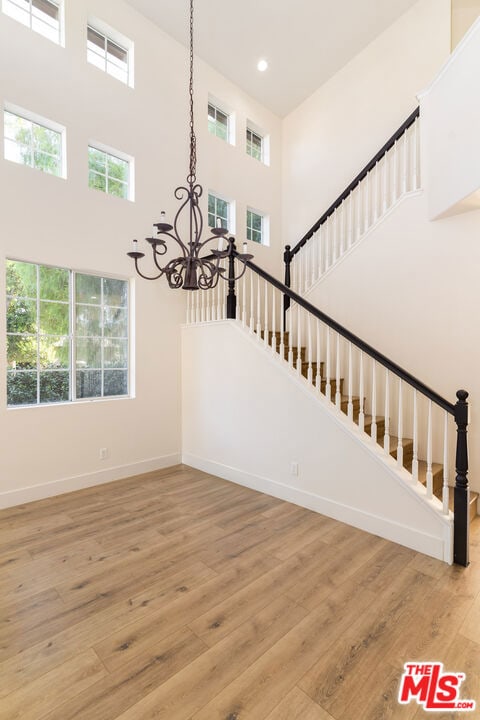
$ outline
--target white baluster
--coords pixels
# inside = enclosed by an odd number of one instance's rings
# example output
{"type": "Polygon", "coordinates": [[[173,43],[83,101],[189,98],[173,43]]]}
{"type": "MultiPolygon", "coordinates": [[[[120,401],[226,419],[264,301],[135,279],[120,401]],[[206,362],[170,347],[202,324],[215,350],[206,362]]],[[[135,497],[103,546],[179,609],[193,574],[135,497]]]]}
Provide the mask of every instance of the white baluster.
{"type": "Polygon", "coordinates": [[[337,215],[337,211],[334,211],[332,215],[330,216],[332,228],[332,266],[337,261],[338,257],[338,230],[337,215]]]}
{"type": "Polygon", "coordinates": [[[361,199],[362,195],[361,184],[358,184],[354,191],[355,197],[355,242],[359,240],[361,235],[361,199]]]}
{"type": "Polygon", "coordinates": [[[384,214],[387,210],[388,204],[388,174],[389,153],[386,153],[383,159],[382,172],[382,211],[384,214]]]}
{"type": "Polygon", "coordinates": [[[312,342],[311,319],[311,315],[309,312],[307,315],[307,340],[308,346],[307,350],[308,356],[308,362],[307,379],[310,384],[314,383],[313,382],[313,378],[312,357],[313,353],[312,342]]]}
{"type": "Polygon", "coordinates": [[[297,305],[297,372],[301,375],[302,369],[301,344],[302,340],[301,325],[302,318],[300,305],[297,305]]]}
{"type": "Polygon", "coordinates": [[[414,389],[413,394],[413,448],[412,471],[412,479],[415,484],[418,480],[418,420],[417,397],[417,391],[418,390],[414,389]]]}
{"type": "Polygon", "coordinates": [[[413,186],[412,184],[413,190],[417,190],[419,187],[419,176],[418,172],[419,166],[418,160],[419,150],[419,123],[418,119],[414,122],[413,129],[413,186]]]}
{"type": "Polygon", "coordinates": [[[226,309],[227,287],[227,283],[226,281],[222,281],[221,288],[222,286],[222,291],[221,312],[221,317],[224,321],[226,318],[226,309]]]}
{"type": "Polygon", "coordinates": [[[272,286],[272,321],[271,325],[272,329],[272,339],[271,344],[272,352],[276,353],[277,348],[276,325],[276,311],[275,292],[275,288],[276,287],[272,286]]]}
{"type": "Polygon", "coordinates": [[[372,224],[376,222],[378,218],[378,164],[377,162],[372,170],[373,192],[373,207],[372,220],[372,224]]]}
{"type": "Polygon", "coordinates": [[[330,383],[330,329],[331,328],[327,327],[327,370],[325,388],[325,394],[330,401],[332,400],[332,387],[330,383]]]}
{"type": "Polygon", "coordinates": [[[293,307],[290,307],[288,315],[289,330],[288,337],[288,361],[290,366],[293,367],[293,345],[292,347],[293,339],[293,307]]]}
{"type": "Polygon", "coordinates": [[[211,290],[207,290],[205,291],[204,291],[206,299],[206,318],[207,322],[211,321],[211,290]]]}
{"type": "Polygon", "coordinates": [[[402,151],[403,149],[402,172],[402,194],[405,194],[407,190],[408,165],[408,131],[405,131],[403,135],[403,146],[402,151]]]}
{"type": "Polygon", "coordinates": [[[266,279],[264,282],[264,345],[268,347],[269,341],[269,331],[268,308],[268,285],[266,279]]]}
{"type": "Polygon", "coordinates": [[[364,370],[363,355],[363,351],[360,351],[359,374],[359,406],[359,417],[358,424],[361,431],[364,432],[365,428],[364,399],[364,370]]]}
{"type": "Polygon", "coordinates": [[[340,212],[342,213],[340,219],[340,258],[348,247],[347,242],[347,199],[345,199],[340,206],[340,212]]]}
{"type": "Polygon", "coordinates": [[[315,258],[316,238],[315,234],[310,241],[310,286],[313,286],[316,278],[316,263],[315,258]]]}
{"type": "Polygon", "coordinates": [[[328,218],[324,224],[324,233],[325,255],[325,271],[329,269],[331,264],[330,259],[331,256],[330,251],[330,223],[328,218]]]}
{"type": "Polygon", "coordinates": [[[374,442],[378,441],[377,440],[377,434],[376,411],[376,362],[374,359],[372,362],[372,412],[371,433],[371,437],[374,442]]]}
{"type": "Polygon", "coordinates": [[[399,142],[395,141],[392,152],[393,156],[393,167],[392,190],[392,205],[397,201],[398,193],[398,143],[399,142]]]}
{"type": "Polygon", "coordinates": [[[347,250],[353,244],[354,240],[354,195],[352,191],[349,195],[349,219],[348,224],[349,228],[348,231],[348,235],[347,250]]]}
{"type": "Polygon", "coordinates": [[[261,277],[257,276],[257,319],[256,317],[257,322],[256,324],[257,330],[257,334],[259,341],[261,338],[261,334],[262,330],[261,325],[261,297],[260,282],[260,278],[261,277]]]}
{"type": "Polygon", "coordinates": [[[432,403],[429,399],[428,406],[428,413],[427,436],[427,467],[426,478],[427,498],[431,499],[433,495],[433,483],[432,460],[432,403]]]}
{"type": "Polygon", "coordinates": [[[283,294],[280,294],[280,301],[279,305],[280,311],[280,339],[279,352],[282,359],[283,360],[285,356],[285,346],[284,341],[285,329],[284,306],[284,298],[283,294]]]}
{"type": "Polygon", "coordinates": [[[365,183],[365,205],[364,228],[364,234],[370,226],[370,217],[371,195],[371,177],[369,172],[363,182],[365,183]]]}
{"type": "Polygon", "coordinates": [[[253,333],[255,328],[254,313],[254,290],[253,277],[254,273],[251,271],[249,271],[250,277],[250,332],[253,333]]]}
{"type": "Polygon", "coordinates": [[[316,387],[319,392],[321,391],[321,325],[319,320],[317,318],[316,325],[316,336],[317,340],[316,357],[317,366],[316,367],[316,376],[315,383],[316,387]]]}
{"type": "Polygon", "coordinates": [[[352,355],[352,345],[349,341],[348,352],[348,405],[347,414],[349,419],[353,422],[353,378],[352,355]]]}
{"type": "Polygon", "coordinates": [[[399,468],[403,468],[403,386],[402,381],[403,380],[399,379],[398,411],[398,433],[397,456],[397,465],[399,468]]]}
{"type": "Polygon", "coordinates": [[[201,318],[201,314],[199,302],[198,292],[196,292],[192,294],[194,294],[195,308],[195,320],[197,324],[200,322],[201,318]]]}
{"type": "Polygon", "coordinates": [[[443,510],[444,514],[448,515],[449,509],[449,496],[448,473],[449,475],[448,466],[449,461],[448,454],[448,420],[449,420],[447,411],[444,411],[444,442],[443,465],[443,488],[442,492],[443,510]]]}
{"type": "Polygon", "coordinates": [[[384,447],[385,452],[388,456],[390,453],[390,437],[389,400],[389,373],[386,368],[385,375],[385,424],[384,447]]]}
{"type": "Polygon", "coordinates": [[[335,404],[338,409],[341,409],[341,404],[340,381],[340,375],[341,371],[340,366],[340,336],[337,332],[336,349],[336,385],[335,400],[335,404]]]}
{"type": "Polygon", "coordinates": [[[244,328],[246,324],[246,272],[243,276],[242,281],[242,324],[244,328]]]}

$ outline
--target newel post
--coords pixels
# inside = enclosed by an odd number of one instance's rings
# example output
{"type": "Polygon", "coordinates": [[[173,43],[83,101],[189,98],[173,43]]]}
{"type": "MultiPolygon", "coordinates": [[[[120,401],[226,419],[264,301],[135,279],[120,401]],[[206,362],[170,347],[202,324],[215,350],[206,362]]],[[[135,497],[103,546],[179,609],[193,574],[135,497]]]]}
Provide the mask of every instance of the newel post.
{"type": "Polygon", "coordinates": [[[455,408],[455,419],[457,426],[456,466],[456,479],[454,491],[454,562],[465,567],[469,564],[469,490],[467,473],[468,467],[467,435],[468,417],[468,392],[460,390],[456,393],[457,401],[455,408]]]}
{"type": "Polygon", "coordinates": [[[228,270],[228,284],[227,307],[227,319],[236,319],[236,307],[237,301],[235,291],[235,261],[236,247],[233,238],[229,238],[228,270]]]}
{"type": "MultiPolygon", "coordinates": [[[[286,245],[284,253],[285,275],[284,283],[289,289],[291,286],[291,262],[293,258],[293,254],[291,251],[291,245],[286,245]]],[[[287,328],[286,321],[286,313],[290,306],[290,297],[284,294],[283,302],[284,324],[284,328],[287,328]]]]}

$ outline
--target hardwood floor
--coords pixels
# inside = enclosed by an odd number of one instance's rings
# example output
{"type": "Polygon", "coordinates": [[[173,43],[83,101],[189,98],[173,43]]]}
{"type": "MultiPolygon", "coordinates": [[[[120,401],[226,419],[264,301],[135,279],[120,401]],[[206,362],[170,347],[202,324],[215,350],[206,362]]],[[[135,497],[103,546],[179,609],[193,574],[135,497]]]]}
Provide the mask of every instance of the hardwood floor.
{"type": "MultiPolygon", "coordinates": [[[[417,719],[430,716],[414,702],[402,707],[397,702],[399,681],[405,661],[442,661],[447,671],[467,673],[460,696],[480,702],[480,517],[472,525],[472,564],[466,569],[450,566],[317,514],[183,466],[4,510],[0,514],[0,720],[345,720],[417,719]]],[[[436,719],[472,717],[471,713],[435,713],[436,719]]]]}

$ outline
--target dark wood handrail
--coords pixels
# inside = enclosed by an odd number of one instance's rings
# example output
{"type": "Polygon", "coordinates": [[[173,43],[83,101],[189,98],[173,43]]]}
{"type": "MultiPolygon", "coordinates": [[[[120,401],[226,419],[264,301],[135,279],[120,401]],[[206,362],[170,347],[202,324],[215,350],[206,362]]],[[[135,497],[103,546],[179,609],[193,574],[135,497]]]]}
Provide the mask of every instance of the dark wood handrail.
{"type": "Polygon", "coordinates": [[[295,292],[251,261],[245,261],[246,266],[280,291],[292,301],[298,304],[314,316],[379,363],[450,414],[455,416],[455,406],[384,355],[324,313],[295,292]]]}
{"type": "Polygon", "coordinates": [[[294,247],[290,252],[291,259],[295,255],[318,230],[344,201],[355,188],[367,175],[390,149],[394,146],[395,142],[406,132],[420,115],[420,109],[418,106],[405,121],[349,185],[294,247]]]}

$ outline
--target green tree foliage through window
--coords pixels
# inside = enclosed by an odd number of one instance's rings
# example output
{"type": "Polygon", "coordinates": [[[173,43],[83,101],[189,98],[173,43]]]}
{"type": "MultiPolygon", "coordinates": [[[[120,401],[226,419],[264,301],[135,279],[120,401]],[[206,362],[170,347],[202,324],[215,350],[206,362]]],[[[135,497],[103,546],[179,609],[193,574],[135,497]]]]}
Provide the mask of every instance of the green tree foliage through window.
{"type": "Polygon", "coordinates": [[[128,283],[124,280],[74,273],[64,269],[8,260],[6,268],[7,310],[7,403],[12,406],[60,402],[76,398],[126,395],[128,391],[128,283]],[[76,288],[76,302],[72,304],[71,293],[72,282],[76,288]],[[73,350],[76,356],[75,367],[73,361],[73,350]],[[71,318],[72,310],[74,320],[72,329],[71,318]]]}
{"type": "Polygon", "coordinates": [[[35,168],[47,173],[59,176],[62,174],[62,133],[5,110],[4,115],[5,149],[5,155],[6,159],[35,168]]]}

